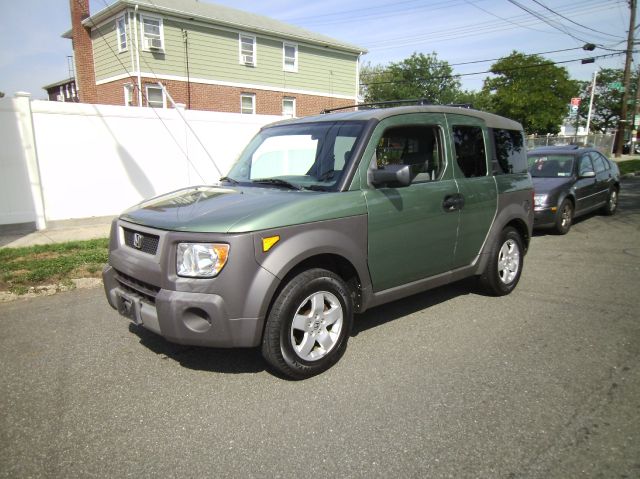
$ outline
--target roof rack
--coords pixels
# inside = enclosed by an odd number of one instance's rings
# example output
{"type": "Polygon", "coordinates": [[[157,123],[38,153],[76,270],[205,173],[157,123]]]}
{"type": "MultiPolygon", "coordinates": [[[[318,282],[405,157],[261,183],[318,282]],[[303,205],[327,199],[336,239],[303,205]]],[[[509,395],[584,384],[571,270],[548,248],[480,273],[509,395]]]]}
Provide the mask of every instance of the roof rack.
{"type": "MultiPolygon", "coordinates": [[[[420,98],[418,99],[414,99],[396,100],[365,103],[322,110],[321,114],[325,114],[337,111],[355,108],[359,109],[362,108],[369,109],[373,107],[383,107],[397,105],[417,105],[421,106],[430,105],[437,105],[424,98],[420,98]]],[[[470,109],[474,107],[470,104],[446,104],[438,106],[444,106],[464,108],[470,109]]]]}

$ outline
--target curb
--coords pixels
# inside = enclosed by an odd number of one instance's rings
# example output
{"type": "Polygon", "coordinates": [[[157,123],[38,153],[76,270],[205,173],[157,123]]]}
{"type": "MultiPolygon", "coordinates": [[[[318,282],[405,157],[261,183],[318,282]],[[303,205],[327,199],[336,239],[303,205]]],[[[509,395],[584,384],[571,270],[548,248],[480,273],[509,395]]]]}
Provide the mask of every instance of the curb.
{"type": "Polygon", "coordinates": [[[78,289],[89,289],[98,287],[103,285],[102,279],[98,278],[81,278],[77,279],[71,279],[72,285],[64,284],[60,283],[51,285],[46,285],[29,288],[28,292],[20,295],[6,291],[0,291],[0,303],[5,303],[23,299],[29,299],[38,297],[51,296],[58,293],[71,291],[78,289]]]}

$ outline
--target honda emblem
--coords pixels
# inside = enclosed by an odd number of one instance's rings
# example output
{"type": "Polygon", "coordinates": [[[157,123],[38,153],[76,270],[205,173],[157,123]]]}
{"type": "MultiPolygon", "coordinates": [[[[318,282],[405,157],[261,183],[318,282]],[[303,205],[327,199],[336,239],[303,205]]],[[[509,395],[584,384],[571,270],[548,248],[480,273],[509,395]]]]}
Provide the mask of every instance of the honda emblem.
{"type": "Polygon", "coordinates": [[[143,241],[144,239],[143,235],[142,235],[138,233],[134,233],[133,238],[133,246],[137,249],[141,249],[143,245],[143,241]]]}

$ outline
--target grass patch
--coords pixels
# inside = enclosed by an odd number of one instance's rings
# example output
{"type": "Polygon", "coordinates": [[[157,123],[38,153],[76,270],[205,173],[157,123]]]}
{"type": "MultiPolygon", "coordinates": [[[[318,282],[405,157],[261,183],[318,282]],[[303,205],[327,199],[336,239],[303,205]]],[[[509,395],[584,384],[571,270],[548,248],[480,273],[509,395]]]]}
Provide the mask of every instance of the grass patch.
{"type": "Polygon", "coordinates": [[[108,238],[85,241],[78,241],[56,244],[17,248],[0,248],[0,290],[8,290],[17,294],[24,294],[29,287],[60,283],[69,284],[71,279],[87,277],[99,277],[103,266],[108,260],[108,238]]]}
{"type": "Polygon", "coordinates": [[[640,170],[640,159],[635,159],[631,160],[623,161],[617,163],[619,168],[622,175],[635,172],[640,170]]]}

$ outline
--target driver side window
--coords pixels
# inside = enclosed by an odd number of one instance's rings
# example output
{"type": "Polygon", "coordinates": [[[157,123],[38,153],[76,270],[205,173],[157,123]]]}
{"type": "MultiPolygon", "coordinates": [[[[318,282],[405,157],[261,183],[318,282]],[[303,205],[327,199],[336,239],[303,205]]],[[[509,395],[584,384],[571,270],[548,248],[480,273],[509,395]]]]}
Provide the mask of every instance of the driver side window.
{"type": "Polygon", "coordinates": [[[581,176],[587,172],[591,172],[594,171],[591,159],[590,158],[586,153],[585,155],[581,156],[579,162],[579,175],[581,176]]]}
{"type": "Polygon", "coordinates": [[[412,183],[417,183],[431,181],[438,179],[443,168],[442,149],[442,135],[439,127],[428,125],[416,125],[391,128],[386,130],[378,143],[376,150],[377,167],[382,168],[390,164],[410,165],[412,183]]]}

